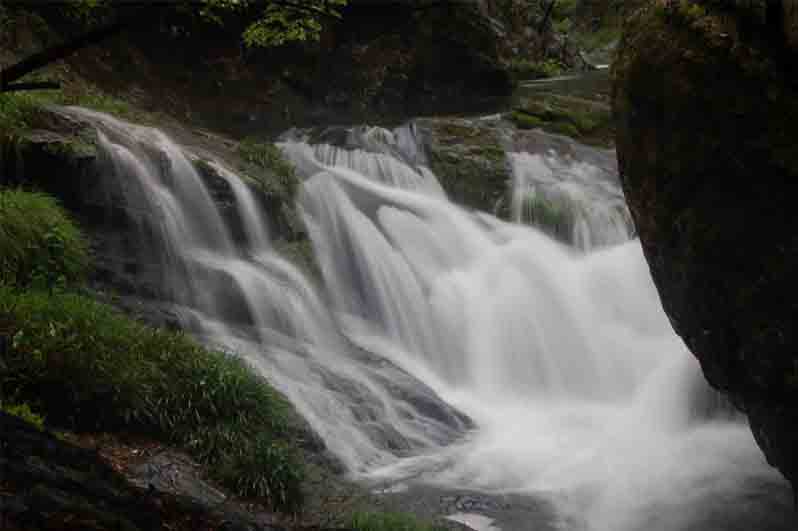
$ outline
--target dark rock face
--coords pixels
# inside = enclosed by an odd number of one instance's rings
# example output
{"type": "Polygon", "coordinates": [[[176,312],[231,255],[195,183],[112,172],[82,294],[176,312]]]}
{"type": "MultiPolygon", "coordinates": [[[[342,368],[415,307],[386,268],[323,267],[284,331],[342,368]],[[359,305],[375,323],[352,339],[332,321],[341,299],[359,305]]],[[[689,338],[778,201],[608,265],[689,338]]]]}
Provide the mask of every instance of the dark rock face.
{"type": "Polygon", "coordinates": [[[46,432],[39,431],[30,424],[0,411],[0,498],[0,522],[11,529],[105,530],[146,531],[161,529],[223,529],[233,531],[274,531],[271,515],[248,513],[238,504],[201,479],[198,467],[185,456],[166,450],[151,457],[143,456],[140,463],[121,473],[101,456],[99,450],[90,450],[73,444],[46,432]]]}
{"type": "Polygon", "coordinates": [[[655,2],[629,18],[615,67],[614,109],[618,127],[617,148],[623,185],[653,276],[673,326],[699,360],[710,384],[726,393],[748,415],[754,436],[769,460],[798,488],[798,284],[794,272],[798,259],[798,211],[793,204],[798,188],[798,82],[796,64],[794,10],[782,9],[779,2],[709,2],[655,2]]]}

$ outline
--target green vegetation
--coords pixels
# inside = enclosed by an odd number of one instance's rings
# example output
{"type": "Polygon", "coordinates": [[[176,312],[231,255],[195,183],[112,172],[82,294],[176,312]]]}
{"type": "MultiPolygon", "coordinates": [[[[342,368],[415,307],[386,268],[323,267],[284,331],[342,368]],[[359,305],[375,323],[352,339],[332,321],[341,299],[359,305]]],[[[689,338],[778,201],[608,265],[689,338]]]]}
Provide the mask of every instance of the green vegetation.
{"type": "Polygon", "coordinates": [[[516,79],[534,79],[555,77],[561,75],[565,72],[566,67],[558,61],[554,59],[547,59],[540,61],[531,61],[524,59],[511,61],[510,69],[516,79]]]}
{"type": "Polygon", "coordinates": [[[685,21],[689,23],[706,17],[708,12],[706,7],[692,0],[679,0],[675,2],[663,3],[656,2],[655,7],[657,14],[664,16],[669,15],[675,15],[680,17],[685,21]]]}
{"type": "Polygon", "coordinates": [[[110,96],[87,84],[62,91],[43,91],[0,93],[0,135],[13,136],[23,131],[39,126],[42,119],[41,108],[50,105],[77,105],[104,112],[123,118],[132,119],[138,121],[153,121],[152,116],[136,109],[129,103],[121,99],[110,96]]]}
{"type": "Polygon", "coordinates": [[[271,142],[264,142],[249,138],[242,141],[238,147],[237,152],[246,165],[243,169],[247,177],[256,183],[267,197],[273,197],[282,198],[288,201],[292,201],[297,187],[299,183],[299,179],[292,164],[285,158],[279,148],[271,142]]]}
{"type": "Polygon", "coordinates": [[[510,120],[514,122],[519,129],[531,129],[543,127],[544,121],[536,116],[533,116],[523,111],[515,110],[510,115],[510,120]]]}
{"type": "Polygon", "coordinates": [[[357,512],[352,517],[349,527],[356,531],[443,531],[444,527],[425,522],[412,515],[400,513],[357,512]]]}
{"type": "MultiPolygon", "coordinates": [[[[245,22],[242,38],[243,42],[249,47],[266,47],[277,46],[290,42],[318,40],[322,30],[322,22],[341,19],[341,9],[346,6],[348,0],[304,0],[300,2],[274,2],[267,0],[201,0],[197,2],[173,2],[169,9],[189,23],[196,19],[221,25],[245,22]]],[[[119,0],[67,0],[62,7],[64,14],[73,20],[89,25],[103,23],[117,14],[116,10],[124,12],[117,4],[124,4],[119,0]]],[[[149,6],[156,15],[164,6],[149,6]]]]}
{"type": "Polygon", "coordinates": [[[22,287],[31,285],[40,288],[52,289],[76,283],[82,278],[89,265],[88,243],[68,215],[53,198],[41,193],[24,192],[19,190],[0,190],[0,277],[0,283],[22,287]]]}
{"type": "Polygon", "coordinates": [[[15,416],[34,426],[34,427],[40,431],[44,431],[44,417],[33,412],[28,404],[6,404],[0,401],[0,410],[10,415],[15,416]]]}
{"type": "Polygon", "coordinates": [[[81,430],[142,432],[183,447],[211,469],[211,475],[240,494],[267,498],[276,508],[291,509],[300,502],[301,465],[285,442],[290,436],[287,421],[289,407],[283,398],[236,357],[204,349],[183,334],[148,328],[85,296],[72,293],[48,293],[36,290],[20,291],[8,286],[0,286],[0,325],[11,342],[5,357],[6,370],[1,379],[3,392],[15,402],[29,403],[55,425],[81,430]]]}
{"type": "Polygon", "coordinates": [[[2,407],[38,425],[45,414],[50,424],[77,430],[139,432],[182,447],[208,466],[212,476],[239,494],[265,498],[278,509],[291,510],[301,502],[302,467],[293,450],[294,432],[289,427],[290,406],[279,394],[235,356],[204,349],[182,333],[151,329],[80,293],[66,290],[77,286],[88,265],[87,245],[83,236],[55,200],[42,194],[0,189],[0,344],[2,407]]]}
{"type": "Polygon", "coordinates": [[[614,134],[614,128],[610,108],[605,104],[575,97],[543,93],[537,99],[524,101],[507,116],[520,129],[541,128],[554,133],[566,135],[584,142],[602,146],[612,145],[614,134]]]}

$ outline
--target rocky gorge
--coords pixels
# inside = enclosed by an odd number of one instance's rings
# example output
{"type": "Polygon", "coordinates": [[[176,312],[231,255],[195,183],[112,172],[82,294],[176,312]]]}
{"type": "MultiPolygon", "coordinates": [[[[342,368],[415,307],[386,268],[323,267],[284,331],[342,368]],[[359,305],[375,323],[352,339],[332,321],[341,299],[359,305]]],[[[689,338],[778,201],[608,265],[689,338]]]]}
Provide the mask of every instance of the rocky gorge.
{"type": "MultiPolygon", "coordinates": [[[[356,527],[341,514],[374,506],[415,513],[449,527],[632,530],[664,518],[663,528],[732,529],[741,522],[784,531],[792,525],[785,488],[756,461],[736,415],[689,370],[660,311],[634,240],[638,235],[670,323],[701,363],[706,379],[747,415],[758,445],[787,478],[795,482],[794,358],[791,353],[790,193],[775,193],[763,178],[791,191],[793,88],[786,66],[792,64],[791,10],[782,12],[783,36],[760,39],[775,17],[761,6],[729,9],[714,2],[651,2],[630,16],[613,69],[614,89],[601,71],[596,82],[527,80],[513,93],[512,56],[541,53],[580,65],[566,38],[541,39],[534,24],[514,25],[500,2],[476,2],[454,8],[403,0],[386,7],[358,0],[335,30],[307,49],[243,52],[235,42],[206,27],[191,35],[169,20],[56,67],[68,97],[31,110],[24,127],[3,131],[0,185],[35,188],[59,198],[89,236],[93,262],[88,288],[94,297],[157,327],[189,330],[202,341],[236,350],[294,403],[302,456],[311,464],[310,516],[293,522],[219,488],[189,456],[151,442],[68,434],[49,438],[3,415],[5,466],[31,454],[4,482],[3,511],[35,529],[38,509],[81,507],[76,527],[89,520],[135,528],[183,524],[225,529],[356,527]],[[174,191],[185,174],[196,175],[226,234],[174,261],[183,251],[155,222],[176,214],[142,193],[128,162],[174,191]],[[552,472],[535,461],[547,434],[520,428],[541,423],[560,441],[577,441],[572,455],[547,457],[563,467],[552,472]],[[579,445],[596,438],[651,474],[609,457],[616,481],[607,481],[584,456],[599,450],[579,445]],[[633,431],[597,410],[630,397],[638,384],[643,390],[631,409],[642,415],[633,431]],[[453,392],[455,382],[512,418],[509,442],[490,414],[453,392]],[[555,400],[593,401],[602,408],[545,411],[533,390],[555,400]],[[634,380],[656,365],[648,356],[652,343],[674,359],[655,379],[634,380]],[[625,333],[613,339],[582,325],[592,305],[592,320],[625,333]],[[192,62],[198,42],[211,43],[216,64],[192,62]],[[673,501],[673,491],[693,492],[692,475],[713,494],[673,501]],[[126,513],[128,500],[149,489],[142,516],[126,513]],[[100,93],[120,93],[121,100],[79,99],[87,84],[100,93]],[[506,405],[507,397],[526,400],[531,420],[506,405]],[[687,444],[688,452],[674,455],[663,432],[687,444]],[[438,286],[437,269],[455,271],[447,291],[438,286]],[[733,463],[714,467],[713,445],[733,463]],[[481,309],[485,314],[457,315],[448,308],[481,309]],[[667,467],[682,460],[687,481],[667,467]],[[254,232],[252,219],[261,219],[269,234],[254,232]],[[569,431],[601,423],[604,431],[569,431]],[[646,480],[661,477],[664,494],[646,480]],[[454,293],[467,303],[443,304],[454,293]],[[259,340],[266,357],[251,353],[259,340]],[[192,167],[176,171],[184,155],[192,167]],[[625,359],[625,348],[645,354],[625,359]],[[490,351],[493,366],[477,354],[490,351]]],[[[583,28],[632,13],[631,6],[577,2],[573,23],[583,28]]],[[[33,45],[40,36],[21,23],[14,36],[16,44],[33,45]]],[[[65,29],[45,16],[45,36],[65,29]]]]}

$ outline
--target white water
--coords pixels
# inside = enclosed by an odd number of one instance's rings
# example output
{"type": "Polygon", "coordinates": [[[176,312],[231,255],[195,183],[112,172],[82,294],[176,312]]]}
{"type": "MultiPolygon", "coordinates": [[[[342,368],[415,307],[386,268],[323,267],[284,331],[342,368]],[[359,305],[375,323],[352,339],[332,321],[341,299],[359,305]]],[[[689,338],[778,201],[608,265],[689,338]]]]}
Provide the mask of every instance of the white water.
{"type": "Polygon", "coordinates": [[[512,214],[517,223],[527,222],[537,225],[582,250],[590,250],[598,247],[616,245],[630,240],[634,232],[631,216],[617,182],[617,177],[605,168],[552,151],[542,153],[513,153],[509,155],[513,171],[512,214]]]}
{"type": "Polygon", "coordinates": [[[708,393],[696,365],[664,315],[637,240],[621,242],[624,234],[607,204],[622,196],[611,177],[595,183],[589,167],[565,172],[578,177],[563,185],[554,168],[572,167],[553,153],[514,156],[517,189],[545,194],[546,184],[567,188],[590,238],[575,239],[576,247],[561,244],[535,229],[465,210],[449,202],[424,164],[423,153],[403,132],[372,131],[356,152],[292,141],[281,145],[307,177],[298,200],[324,277],[323,294],[270,248],[255,201],[230,170],[219,172],[231,184],[250,245],[237,249],[181,149],[155,130],[137,127],[86,111],[72,110],[92,118],[106,134],[102,142],[118,176],[138,179],[161,222],[173,269],[188,271],[194,296],[180,300],[197,334],[241,353],[290,398],[353,477],[378,482],[412,480],[500,493],[521,493],[549,500],[556,505],[562,528],[603,531],[691,529],[716,505],[722,509],[778,487],[779,479],[766,464],[742,421],[700,410],[708,393]],[[250,317],[248,326],[230,324],[222,307],[245,307],[250,317]],[[449,405],[473,420],[473,429],[449,405]]]}

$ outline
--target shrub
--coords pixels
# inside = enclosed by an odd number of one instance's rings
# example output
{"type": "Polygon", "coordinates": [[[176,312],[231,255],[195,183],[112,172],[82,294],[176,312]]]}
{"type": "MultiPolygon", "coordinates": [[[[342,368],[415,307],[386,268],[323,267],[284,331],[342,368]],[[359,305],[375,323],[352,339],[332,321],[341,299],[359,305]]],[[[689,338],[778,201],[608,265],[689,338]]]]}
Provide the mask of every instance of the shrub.
{"type": "Polygon", "coordinates": [[[75,223],[54,198],[40,193],[9,189],[0,190],[0,283],[19,286],[34,285],[51,289],[80,281],[87,270],[89,262],[88,245],[75,223]]]}
{"type": "Polygon", "coordinates": [[[411,514],[398,513],[358,512],[353,515],[351,519],[350,526],[354,531],[441,531],[445,528],[423,521],[411,514]]]}
{"type": "Polygon", "coordinates": [[[265,496],[277,509],[288,510],[301,503],[301,467],[289,445],[294,435],[288,427],[289,404],[236,357],[202,348],[184,334],[149,328],[87,297],[68,293],[50,293],[34,290],[25,292],[0,284],[0,333],[6,337],[3,356],[6,369],[0,376],[0,389],[9,397],[28,403],[40,413],[46,413],[50,423],[73,429],[141,432],[183,447],[209,467],[212,476],[241,495],[265,496]]]}

